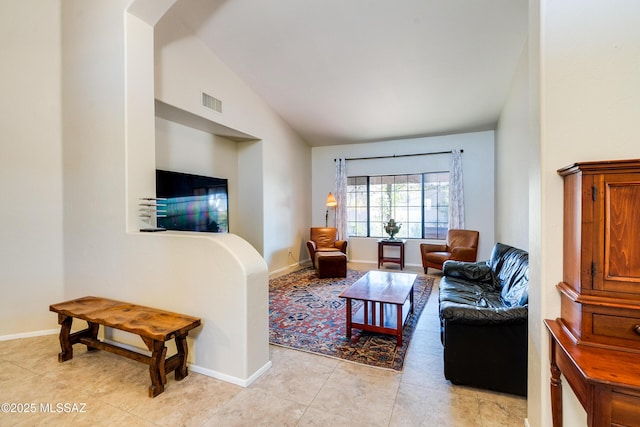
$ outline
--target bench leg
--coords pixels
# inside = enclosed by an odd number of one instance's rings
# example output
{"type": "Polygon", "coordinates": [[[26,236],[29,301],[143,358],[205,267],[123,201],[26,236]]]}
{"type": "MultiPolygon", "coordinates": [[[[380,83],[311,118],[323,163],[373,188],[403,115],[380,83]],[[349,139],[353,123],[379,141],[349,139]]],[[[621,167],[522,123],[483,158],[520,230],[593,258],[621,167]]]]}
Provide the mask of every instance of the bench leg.
{"type": "MultiPolygon", "coordinates": [[[[71,331],[73,317],[60,314],[59,315],[58,323],[61,325],[61,329],[59,337],[61,348],[61,353],[59,353],[58,358],[59,362],[63,362],[73,358],[73,345],[80,342],[84,338],[89,338],[93,340],[97,340],[97,336],[100,324],[88,321],[88,328],[71,334],[71,331]]],[[[87,351],[97,351],[98,349],[87,344],[87,351]]]]}
{"type": "MultiPolygon", "coordinates": [[[[86,331],[86,336],[94,340],[97,340],[97,337],[100,325],[98,323],[88,322],[88,327],[86,331]]],[[[98,348],[87,345],[87,351],[91,352],[94,351],[98,351],[99,349],[98,348]]]]}
{"type": "Polygon", "coordinates": [[[178,381],[184,379],[188,374],[187,361],[188,351],[188,347],[186,339],[187,335],[177,336],[175,339],[177,350],[177,354],[180,360],[179,364],[175,370],[175,379],[178,381]]]}
{"type": "Polygon", "coordinates": [[[151,381],[151,385],[149,388],[149,397],[155,397],[164,391],[164,385],[166,384],[165,361],[166,353],[167,349],[163,341],[145,340],[145,342],[152,352],[151,359],[149,366],[149,370],[151,381]]]}
{"type": "Polygon", "coordinates": [[[59,336],[59,340],[61,348],[61,351],[58,355],[58,361],[63,362],[69,360],[73,358],[73,349],[72,344],[70,338],[70,334],[73,318],[65,315],[59,314],[58,317],[58,322],[61,326],[61,330],[59,336]]]}

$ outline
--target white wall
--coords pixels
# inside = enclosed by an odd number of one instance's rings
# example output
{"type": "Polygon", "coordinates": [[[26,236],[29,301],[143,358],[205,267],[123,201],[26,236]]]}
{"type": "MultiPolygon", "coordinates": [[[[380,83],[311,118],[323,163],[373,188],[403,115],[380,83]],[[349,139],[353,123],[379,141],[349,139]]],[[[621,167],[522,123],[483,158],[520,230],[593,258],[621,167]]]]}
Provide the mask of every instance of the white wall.
{"type": "Polygon", "coordinates": [[[308,234],[310,213],[311,163],[311,148],[261,99],[241,81],[187,28],[169,12],[159,22],[155,29],[156,53],[156,75],[155,96],[162,102],[228,127],[257,137],[259,142],[243,142],[239,150],[238,174],[240,198],[238,202],[240,234],[253,244],[266,260],[271,271],[287,268],[292,262],[288,256],[288,249],[301,247],[304,235],[308,234]],[[199,104],[202,91],[222,100],[222,114],[207,110],[199,104]]]}
{"type": "MultiPolygon", "coordinates": [[[[494,131],[481,132],[443,136],[395,140],[362,144],[351,144],[336,146],[313,147],[313,155],[312,222],[314,226],[324,226],[326,208],[325,203],[328,192],[334,192],[335,158],[351,158],[436,152],[454,149],[463,149],[463,172],[466,214],[465,219],[466,228],[480,230],[478,260],[488,259],[494,244],[494,176],[493,172],[494,156],[494,131]]],[[[347,173],[351,176],[362,174],[395,174],[446,171],[450,169],[450,154],[439,155],[408,157],[394,159],[356,160],[347,162],[347,173]]],[[[348,255],[350,260],[377,263],[377,246],[375,238],[349,238],[348,255]]],[[[406,243],[405,256],[407,265],[422,265],[419,244],[425,240],[411,239],[406,243]]],[[[334,224],[333,219],[330,214],[330,226],[334,224]]]]}
{"type": "Polygon", "coordinates": [[[542,295],[549,287],[543,286],[538,278],[540,274],[539,252],[540,242],[539,186],[535,181],[540,165],[540,150],[539,139],[535,131],[540,120],[533,113],[537,108],[537,92],[535,80],[539,75],[533,71],[538,61],[537,41],[535,29],[530,34],[531,42],[525,45],[497,126],[496,135],[496,221],[496,235],[498,240],[515,243],[530,252],[530,260],[528,366],[528,397],[529,425],[533,426],[540,425],[541,413],[544,407],[548,414],[549,398],[541,366],[545,360],[546,343],[548,339],[542,329],[541,301],[542,295]]]}
{"type": "Polygon", "coordinates": [[[61,55],[60,40],[60,1],[38,0],[25,2],[20,0],[0,1],[0,50],[3,54],[0,83],[0,126],[2,137],[0,144],[0,289],[0,335],[10,339],[11,335],[57,328],[56,316],[48,312],[48,305],[59,300],[63,294],[63,245],[62,162],[60,68],[61,55]]]}
{"type": "Polygon", "coordinates": [[[529,55],[528,44],[523,49],[513,81],[496,129],[495,172],[495,224],[496,240],[529,251],[528,231],[529,227],[529,170],[534,148],[530,137],[528,81],[529,55]]]}
{"type": "MultiPolygon", "coordinates": [[[[536,360],[530,356],[529,367],[538,370],[542,381],[532,389],[530,384],[529,422],[531,426],[550,426],[548,343],[548,337],[542,325],[542,319],[560,317],[560,298],[555,286],[562,278],[562,209],[563,191],[562,180],[557,174],[557,169],[574,162],[634,158],[640,157],[638,138],[640,134],[640,86],[637,81],[640,67],[640,28],[637,24],[637,18],[640,14],[640,2],[617,0],[605,3],[597,0],[577,0],[561,2],[550,0],[530,0],[532,19],[535,41],[530,38],[530,45],[540,48],[531,58],[540,57],[530,62],[530,71],[533,76],[539,75],[539,110],[531,112],[533,120],[539,112],[540,149],[539,186],[531,186],[540,205],[531,205],[536,215],[531,214],[530,223],[533,232],[540,230],[539,241],[530,237],[530,256],[535,263],[530,278],[540,283],[539,315],[534,316],[535,326],[530,322],[530,333],[538,343],[536,360]],[[539,34],[534,26],[539,19],[539,34]]],[[[566,382],[564,382],[564,426],[584,426],[586,422],[585,414],[566,382]]]]}

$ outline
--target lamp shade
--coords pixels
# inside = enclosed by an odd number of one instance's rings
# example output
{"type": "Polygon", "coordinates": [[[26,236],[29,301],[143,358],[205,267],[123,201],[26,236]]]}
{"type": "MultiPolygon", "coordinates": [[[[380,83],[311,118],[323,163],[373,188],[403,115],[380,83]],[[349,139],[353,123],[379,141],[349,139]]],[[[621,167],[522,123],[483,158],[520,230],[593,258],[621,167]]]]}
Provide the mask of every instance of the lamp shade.
{"type": "Polygon", "coordinates": [[[334,196],[330,191],[327,197],[326,204],[327,207],[332,207],[337,206],[337,202],[334,196]]]}

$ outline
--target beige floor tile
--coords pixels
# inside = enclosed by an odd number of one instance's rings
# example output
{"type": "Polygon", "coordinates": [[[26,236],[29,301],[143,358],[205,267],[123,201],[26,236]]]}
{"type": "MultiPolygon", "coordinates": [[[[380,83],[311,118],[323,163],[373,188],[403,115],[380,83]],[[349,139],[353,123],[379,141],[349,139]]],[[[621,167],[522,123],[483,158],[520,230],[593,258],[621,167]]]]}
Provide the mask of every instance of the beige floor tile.
{"type": "Polygon", "coordinates": [[[479,411],[479,402],[475,396],[443,392],[411,384],[401,384],[389,426],[428,426],[451,427],[482,427],[479,411]]]}
{"type": "Polygon", "coordinates": [[[261,391],[247,388],[243,390],[221,408],[202,425],[205,426],[223,426],[227,427],[264,426],[296,426],[305,411],[306,406],[280,398],[261,391]]]}
{"type": "Polygon", "coordinates": [[[387,425],[390,418],[401,376],[398,372],[379,369],[344,362],[338,366],[311,405],[312,408],[325,412],[334,414],[374,426],[378,425],[382,426],[387,425]]]}
{"type": "Polygon", "coordinates": [[[519,427],[523,425],[523,420],[527,414],[527,404],[525,398],[486,391],[478,392],[480,408],[480,415],[484,425],[489,426],[510,426],[519,427]]]}
{"type": "MultiPolygon", "coordinates": [[[[61,426],[100,427],[123,426],[151,427],[156,426],[152,422],[142,419],[124,411],[106,404],[101,405],[97,405],[85,412],[73,412],[77,409],[72,406],[66,407],[64,404],[61,408],[62,412],[41,412],[16,425],[18,426],[61,426]]],[[[57,409],[57,405],[52,405],[52,407],[57,409]]]]}
{"type": "Polygon", "coordinates": [[[129,411],[143,419],[149,420],[161,426],[200,426],[217,412],[221,408],[243,391],[242,387],[220,381],[195,373],[191,373],[181,381],[168,381],[165,391],[153,399],[138,399],[135,405],[129,411]]]}
{"type": "Polygon", "coordinates": [[[331,413],[313,408],[308,408],[297,425],[299,427],[325,427],[329,426],[334,427],[367,427],[371,425],[370,423],[363,420],[356,420],[333,413],[331,413]]]}
{"type": "Polygon", "coordinates": [[[311,403],[334,370],[338,361],[301,352],[291,351],[289,357],[274,358],[272,368],[251,385],[251,387],[307,406],[311,403]]]}

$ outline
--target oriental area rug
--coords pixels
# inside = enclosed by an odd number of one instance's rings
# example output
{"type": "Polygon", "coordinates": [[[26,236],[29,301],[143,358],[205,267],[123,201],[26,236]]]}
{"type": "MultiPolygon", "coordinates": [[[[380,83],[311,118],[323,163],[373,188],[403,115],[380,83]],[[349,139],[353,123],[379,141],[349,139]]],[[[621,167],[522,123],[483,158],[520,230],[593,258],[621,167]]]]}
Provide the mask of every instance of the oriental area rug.
{"type": "MultiPolygon", "coordinates": [[[[402,371],[404,360],[415,326],[432,290],[433,278],[417,276],[414,286],[414,313],[406,321],[403,332],[403,343],[401,347],[396,346],[396,337],[353,329],[351,339],[346,338],[346,300],[337,296],[367,272],[348,269],[346,278],[318,278],[313,268],[307,268],[269,280],[269,305],[270,343],[281,346],[337,358],[367,365],[402,371]]],[[[362,301],[353,300],[352,307],[354,311],[361,307],[362,301]]]]}

